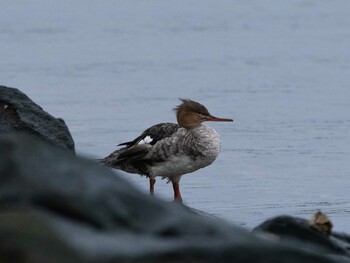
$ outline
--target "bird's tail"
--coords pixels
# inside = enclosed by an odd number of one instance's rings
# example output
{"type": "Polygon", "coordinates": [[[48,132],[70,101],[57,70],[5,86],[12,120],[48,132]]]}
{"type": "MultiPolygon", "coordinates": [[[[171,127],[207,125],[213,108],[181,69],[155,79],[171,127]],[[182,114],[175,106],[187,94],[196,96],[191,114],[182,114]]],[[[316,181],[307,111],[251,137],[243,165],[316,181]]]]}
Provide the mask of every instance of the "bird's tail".
{"type": "Polygon", "coordinates": [[[104,165],[108,166],[112,168],[117,168],[118,170],[117,164],[119,156],[122,151],[120,150],[116,150],[109,155],[101,159],[98,159],[98,161],[104,165]]]}

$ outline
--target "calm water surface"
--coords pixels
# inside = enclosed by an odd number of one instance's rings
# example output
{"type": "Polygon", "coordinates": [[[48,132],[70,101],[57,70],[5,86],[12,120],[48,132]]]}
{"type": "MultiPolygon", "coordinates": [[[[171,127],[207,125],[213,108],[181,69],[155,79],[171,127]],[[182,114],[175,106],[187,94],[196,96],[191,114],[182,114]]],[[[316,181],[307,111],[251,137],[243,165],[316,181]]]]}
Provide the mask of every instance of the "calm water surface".
{"type": "MultiPolygon", "coordinates": [[[[208,212],[230,221],[251,228],[271,216],[289,214],[308,218],[320,208],[329,215],[338,231],[349,231],[350,215],[350,141],[349,137],[350,123],[350,15],[350,3],[342,1],[271,1],[246,0],[232,1],[183,1],[24,1],[0,1],[0,84],[19,88],[52,115],[65,119],[75,140],[78,153],[91,158],[100,158],[114,150],[117,144],[134,138],[147,127],[159,122],[175,121],[173,107],[179,103],[178,97],[190,98],[205,104],[213,115],[235,119],[235,123],[206,123],[218,131],[222,140],[222,151],[215,163],[209,167],[184,176],[181,182],[183,198],[188,206],[208,212]]],[[[172,188],[166,181],[157,180],[156,195],[166,200],[172,200],[172,188]]],[[[124,177],[144,191],[148,191],[148,181],[138,176],[122,173],[124,177]]]]}

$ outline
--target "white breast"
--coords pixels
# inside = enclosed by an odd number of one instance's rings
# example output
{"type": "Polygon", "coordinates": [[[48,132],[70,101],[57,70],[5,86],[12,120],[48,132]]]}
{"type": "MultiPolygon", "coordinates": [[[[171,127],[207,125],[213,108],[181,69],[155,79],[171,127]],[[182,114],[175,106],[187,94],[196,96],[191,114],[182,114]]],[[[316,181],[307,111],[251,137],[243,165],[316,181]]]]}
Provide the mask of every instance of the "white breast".
{"type": "Polygon", "coordinates": [[[201,146],[201,151],[206,159],[211,161],[208,165],[212,163],[217,157],[219,153],[221,148],[221,144],[219,136],[215,130],[209,127],[207,127],[202,125],[198,127],[197,127],[195,131],[194,132],[194,137],[195,137],[200,139],[197,139],[197,144],[201,146]]]}
{"type": "Polygon", "coordinates": [[[184,174],[193,172],[209,165],[215,160],[219,153],[221,148],[219,136],[212,128],[201,125],[189,131],[183,129],[179,129],[179,132],[170,138],[155,146],[152,150],[157,152],[158,155],[167,156],[164,161],[156,163],[150,168],[150,172],[151,176],[176,177],[180,176],[184,174]]]}

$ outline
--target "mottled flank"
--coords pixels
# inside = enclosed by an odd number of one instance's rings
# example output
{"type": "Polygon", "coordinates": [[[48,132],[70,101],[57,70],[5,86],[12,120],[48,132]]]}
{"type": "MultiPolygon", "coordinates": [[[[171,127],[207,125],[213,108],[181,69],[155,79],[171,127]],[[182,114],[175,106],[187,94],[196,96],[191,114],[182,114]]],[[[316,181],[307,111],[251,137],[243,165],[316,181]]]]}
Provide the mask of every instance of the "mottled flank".
{"type": "Polygon", "coordinates": [[[147,130],[133,141],[121,144],[129,146],[117,150],[101,160],[105,164],[114,168],[123,170],[130,173],[135,173],[152,177],[160,176],[163,177],[178,177],[182,175],[199,169],[209,165],[215,160],[220,150],[220,142],[218,134],[211,128],[201,125],[190,130],[180,128],[175,124],[168,123],[164,124],[159,124],[147,129],[153,132],[157,129],[160,133],[149,136],[155,138],[150,144],[137,144],[148,136],[147,130]],[[161,133],[165,131],[164,138],[160,140],[161,133]],[[170,131],[175,131],[171,135],[170,131]]]}

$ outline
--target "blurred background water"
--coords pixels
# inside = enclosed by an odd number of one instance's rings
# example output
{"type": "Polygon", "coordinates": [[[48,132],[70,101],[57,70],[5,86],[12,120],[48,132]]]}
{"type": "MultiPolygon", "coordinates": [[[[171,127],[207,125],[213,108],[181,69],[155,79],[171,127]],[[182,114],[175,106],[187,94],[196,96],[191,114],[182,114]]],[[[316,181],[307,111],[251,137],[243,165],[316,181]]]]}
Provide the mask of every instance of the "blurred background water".
{"type": "MultiPolygon", "coordinates": [[[[349,137],[350,121],[350,1],[297,0],[279,1],[239,0],[235,1],[211,0],[164,1],[160,0],[97,1],[81,0],[73,1],[13,0],[0,2],[0,84],[18,88],[55,117],[63,117],[71,131],[79,154],[92,158],[101,158],[113,151],[117,144],[134,138],[149,126],[161,122],[176,122],[172,108],[179,103],[178,97],[189,98],[204,103],[213,115],[235,119],[235,123],[206,123],[221,134],[222,150],[214,165],[182,177],[181,185],[185,204],[249,228],[274,215],[289,214],[307,218],[320,209],[329,215],[338,231],[348,231],[350,219],[350,141],[349,137]]],[[[156,195],[166,200],[172,200],[172,188],[166,181],[157,180],[156,195]]],[[[148,180],[139,176],[122,173],[124,177],[144,191],[148,191],[148,180]]]]}

